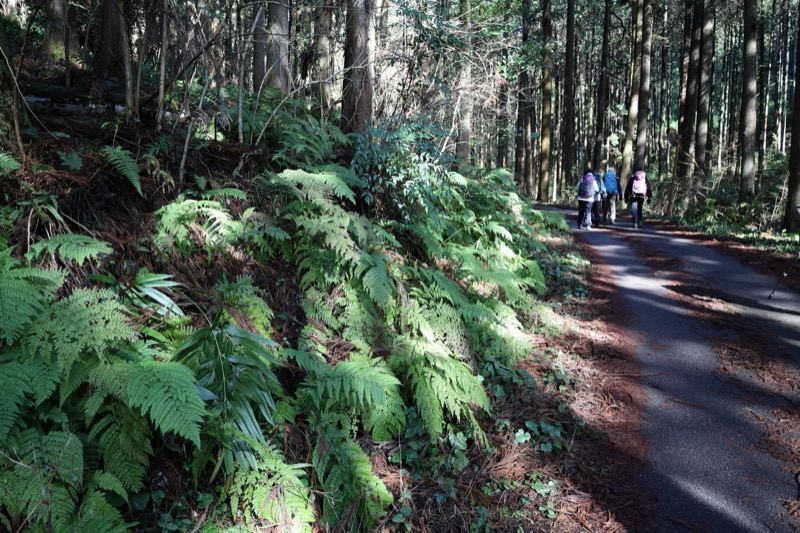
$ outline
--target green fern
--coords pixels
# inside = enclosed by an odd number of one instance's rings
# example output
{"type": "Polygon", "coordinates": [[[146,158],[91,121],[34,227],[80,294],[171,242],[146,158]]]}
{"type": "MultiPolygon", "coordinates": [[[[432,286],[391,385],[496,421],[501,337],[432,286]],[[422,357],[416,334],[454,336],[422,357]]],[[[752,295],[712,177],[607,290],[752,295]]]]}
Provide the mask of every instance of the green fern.
{"type": "Polygon", "coordinates": [[[306,532],[310,533],[315,519],[312,506],[311,493],[305,480],[304,468],[311,465],[301,464],[288,464],[278,449],[268,443],[264,444],[253,441],[249,442],[257,458],[258,469],[249,469],[237,468],[231,480],[229,494],[232,517],[233,521],[239,521],[243,515],[246,524],[251,527],[260,527],[278,526],[284,530],[301,533],[306,532]]]}
{"type": "MultiPolygon", "coordinates": [[[[217,284],[217,288],[227,306],[236,311],[237,316],[243,316],[239,325],[245,327],[251,324],[260,335],[269,338],[272,334],[272,321],[274,317],[274,313],[266,303],[260,290],[253,285],[252,278],[248,276],[241,276],[232,282],[224,280],[217,284]],[[247,324],[240,323],[246,320],[247,324]]],[[[234,316],[232,312],[230,318],[234,321],[234,316]]]]}
{"type": "Polygon", "coordinates": [[[413,394],[414,402],[432,439],[438,438],[444,430],[444,423],[447,417],[452,417],[457,423],[469,423],[477,435],[484,434],[474,417],[473,408],[489,411],[490,407],[489,400],[483,387],[467,365],[449,356],[448,351],[441,344],[405,337],[399,337],[394,348],[395,353],[390,362],[395,373],[407,375],[413,394]]]}
{"type": "Polygon", "coordinates": [[[141,409],[142,414],[147,413],[162,433],[173,432],[200,447],[200,425],[205,414],[203,403],[198,394],[193,374],[184,365],[154,362],[137,366],[128,385],[130,404],[141,409]]]}
{"type": "Polygon", "coordinates": [[[157,233],[153,241],[159,246],[176,246],[179,251],[186,252],[191,251],[197,243],[212,250],[231,243],[244,234],[244,226],[242,222],[234,219],[226,208],[219,201],[205,200],[190,200],[180,196],[175,201],[162,207],[156,213],[157,223],[157,233]],[[196,243],[193,239],[192,228],[201,229],[200,242],[196,243]]]}
{"type": "Polygon", "coordinates": [[[65,273],[60,271],[47,271],[23,266],[20,262],[10,257],[11,250],[0,251],[0,340],[10,345],[15,343],[19,338],[25,327],[29,325],[34,317],[40,316],[43,309],[43,303],[64,283],[65,273]]]}
{"type": "Polygon", "coordinates": [[[312,419],[311,423],[317,434],[317,442],[313,454],[313,462],[316,474],[323,488],[322,513],[322,521],[344,531],[370,531],[377,521],[385,515],[385,509],[392,503],[393,498],[379,478],[372,471],[368,457],[342,426],[347,422],[340,416],[322,413],[318,418],[312,419]]]}
{"type": "Polygon", "coordinates": [[[25,402],[26,394],[32,394],[32,390],[28,382],[29,377],[26,366],[16,362],[12,361],[0,364],[0,388],[3,392],[0,402],[0,442],[4,442],[11,430],[16,424],[25,402]]]}
{"type": "MultiPolygon", "coordinates": [[[[119,510],[108,502],[104,493],[95,490],[84,495],[77,515],[64,527],[64,531],[103,533],[126,533],[130,530],[130,526],[126,524],[119,510]]],[[[105,490],[113,490],[109,488],[105,490]]]]}
{"type": "Polygon", "coordinates": [[[105,360],[108,352],[118,343],[132,340],[133,332],[126,318],[126,310],[110,290],[76,289],[70,296],[55,303],[51,306],[48,313],[39,320],[36,330],[25,340],[30,353],[39,353],[55,362],[64,373],[68,374],[73,364],[83,358],[93,357],[97,360],[105,360]]]}
{"type": "Polygon", "coordinates": [[[5,152],[0,152],[0,176],[4,176],[14,172],[20,169],[21,167],[20,163],[15,160],[11,155],[5,152]]]}
{"type": "Polygon", "coordinates": [[[78,234],[62,234],[34,244],[30,248],[30,252],[25,256],[29,261],[39,257],[44,253],[48,253],[51,257],[56,258],[58,255],[63,261],[68,262],[74,261],[78,265],[82,265],[87,259],[95,259],[104,254],[110,254],[113,250],[109,244],[103,241],[99,241],[90,237],[78,234]]]}
{"type": "Polygon", "coordinates": [[[329,200],[333,197],[346,200],[355,205],[355,194],[347,183],[353,180],[352,173],[342,167],[328,167],[318,172],[312,173],[301,170],[286,170],[277,175],[275,182],[285,184],[297,197],[311,202],[318,206],[325,208],[330,205],[329,200]]]}
{"type": "Polygon", "coordinates": [[[15,490],[0,491],[0,507],[5,507],[11,516],[21,516],[31,523],[41,526],[51,524],[54,529],[61,530],[75,513],[77,497],[83,484],[83,444],[76,434],[58,431],[42,433],[35,429],[29,429],[8,437],[4,447],[4,456],[2,460],[5,482],[15,490]]]}
{"type": "Polygon", "coordinates": [[[305,380],[304,390],[313,400],[318,407],[327,399],[335,403],[343,403],[347,405],[359,405],[364,408],[381,405],[386,402],[387,390],[399,386],[399,382],[381,360],[353,354],[349,360],[340,363],[332,367],[323,363],[313,364],[314,358],[305,358],[298,363],[305,364],[305,369],[311,372],[311,376],[305,380]]]}
{"type": "Polygon", "coordinates": [[[104,146],[99,150],[99,154],[104,161],[112,165],[117,172],[128,180],[134,187],[140,196],[144,196],[141,187],[139,176],[139,169],[138,164],[134,156],[130,151],[123,149],[119,146],[114,147],[108,146],[104,146]]]}
{"type": "Polygon", "coordinates": [[[97,446],[102,462],[103,470],[116,478],[130,494],[143,489],[146,471],[152,451],[151,438],[151,431],[146,419],[140,416],[130,408],[118,403],[107,403],[102,409],[100,416],[90,426],[88,436],[97,446]]]}
{"type": "Polygon", "coordinates": [[[360,262],[355,271],[356,277],[363,273],[362,282],[367,293],[378,306],[385,309],[389,306],[391,297],[394,290],[394,284],[389,274],[387,262],[388,257],[384,254],[363,254],[360,262]]]}

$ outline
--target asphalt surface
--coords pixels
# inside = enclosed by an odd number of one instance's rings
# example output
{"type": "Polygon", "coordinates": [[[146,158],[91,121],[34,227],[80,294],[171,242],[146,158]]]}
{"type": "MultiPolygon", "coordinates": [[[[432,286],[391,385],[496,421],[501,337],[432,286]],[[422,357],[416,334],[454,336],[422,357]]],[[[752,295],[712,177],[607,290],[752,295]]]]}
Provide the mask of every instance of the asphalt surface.
{"type": "MultiPolygon", "coordinates": [[[[702,244],[646,226],[635,231],[628,221],[589,231],[575,229],[575,213],[566,213],[571,226],[608,264],[632,319],[629,329],[638,337],[636,353],[641,369],[646,403],[643,430],[649,444],[643,481],[658,495],[658,531],[760,532],[791,531],[782,501],[797,499],[799,490],[792,476],[798,465],[783,464],[765,452],[759,442],[760,431],[753,414],[769,417],[780,402],[800,400],[795,398],[753,393],[760,388],[755,376],[745,388],[715,373],[717,360],[709,334],[709,325],[690,315],[684,304],[668,294],[666,273],[652,270],[634,251],[635,241],[623,237],[634,233],[639,238],[646,238],[662,255],[681,261],[682,268],[707,285],[746,322],[769,332],[800,365],[800,296],[781,286],[768,298],[782,273],[767,278],[702,244]]],[[[721,334],[736,340],[737,331],[713,332],[717,337],[721,334]]]]}

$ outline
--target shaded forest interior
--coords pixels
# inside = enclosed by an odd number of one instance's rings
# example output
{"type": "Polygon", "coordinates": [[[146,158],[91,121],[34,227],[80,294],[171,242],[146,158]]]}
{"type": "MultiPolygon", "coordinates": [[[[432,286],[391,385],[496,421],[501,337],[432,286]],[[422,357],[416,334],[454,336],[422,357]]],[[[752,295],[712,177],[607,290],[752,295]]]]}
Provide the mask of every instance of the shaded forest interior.
{"type": "Polygon", "coordinates": [[[4,0],[0,10],[0,390],[0,530],[67,531],[237,531],[271,527],[288,531],[429,531],[642,530],[650,526],[652,500],[632,475],[641,465],[632,354],[624,338],[592,340],[580,333],[615,296],[610,289],[591,290],[591,264],[582,258],[561,215],[534,205],[574,203],[576,181],[585,168],[615,167],[624,184],[636,166],[645,169],[654,187],[653,213],[705,231],[746,235],[786,252],[794,243],[794,207],[800,200],[800,120],[798,0],[576,2],[572,0],[257,2],[205,0],[4,0]]]}

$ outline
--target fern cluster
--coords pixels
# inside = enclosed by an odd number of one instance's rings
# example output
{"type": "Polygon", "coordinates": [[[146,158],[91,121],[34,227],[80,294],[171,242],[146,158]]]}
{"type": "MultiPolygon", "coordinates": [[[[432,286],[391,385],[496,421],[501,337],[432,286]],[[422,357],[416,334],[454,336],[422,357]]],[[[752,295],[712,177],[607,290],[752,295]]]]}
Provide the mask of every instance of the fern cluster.
{"type": "MultiPolygon", "coordinates": [[[[0,400],[0,521],[8,530],[21,528],[67,530],[120,531],[126,527],[120,511],[107,499],[111,493],[124,500],[143,487],[152,449],[153,427],[163,435],[172,434],[200,446],[200,427],[206,414],[197,389],[194,375],[180,364],[156,362],[136,339],[128,312],[112,291],[80,288],[62,296],[65,273],[34,268],[11,257],[10,250],[0,251],[0,387],[5,392],[0,400]]],[[[43,245],[42,250],[64,250],[65,239],[43,245]]]]}

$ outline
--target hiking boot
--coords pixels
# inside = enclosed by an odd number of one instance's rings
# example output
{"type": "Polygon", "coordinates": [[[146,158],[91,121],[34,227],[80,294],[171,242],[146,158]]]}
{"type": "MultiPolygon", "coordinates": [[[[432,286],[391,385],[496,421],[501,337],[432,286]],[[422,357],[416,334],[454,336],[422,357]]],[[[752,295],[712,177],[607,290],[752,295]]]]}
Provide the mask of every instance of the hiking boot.
{"type": "Polygon", "coordinates": [[[634,223],[633,226],[634,229],[638,229],[639,227],[640,226],[636,223],[634,223]]]}

